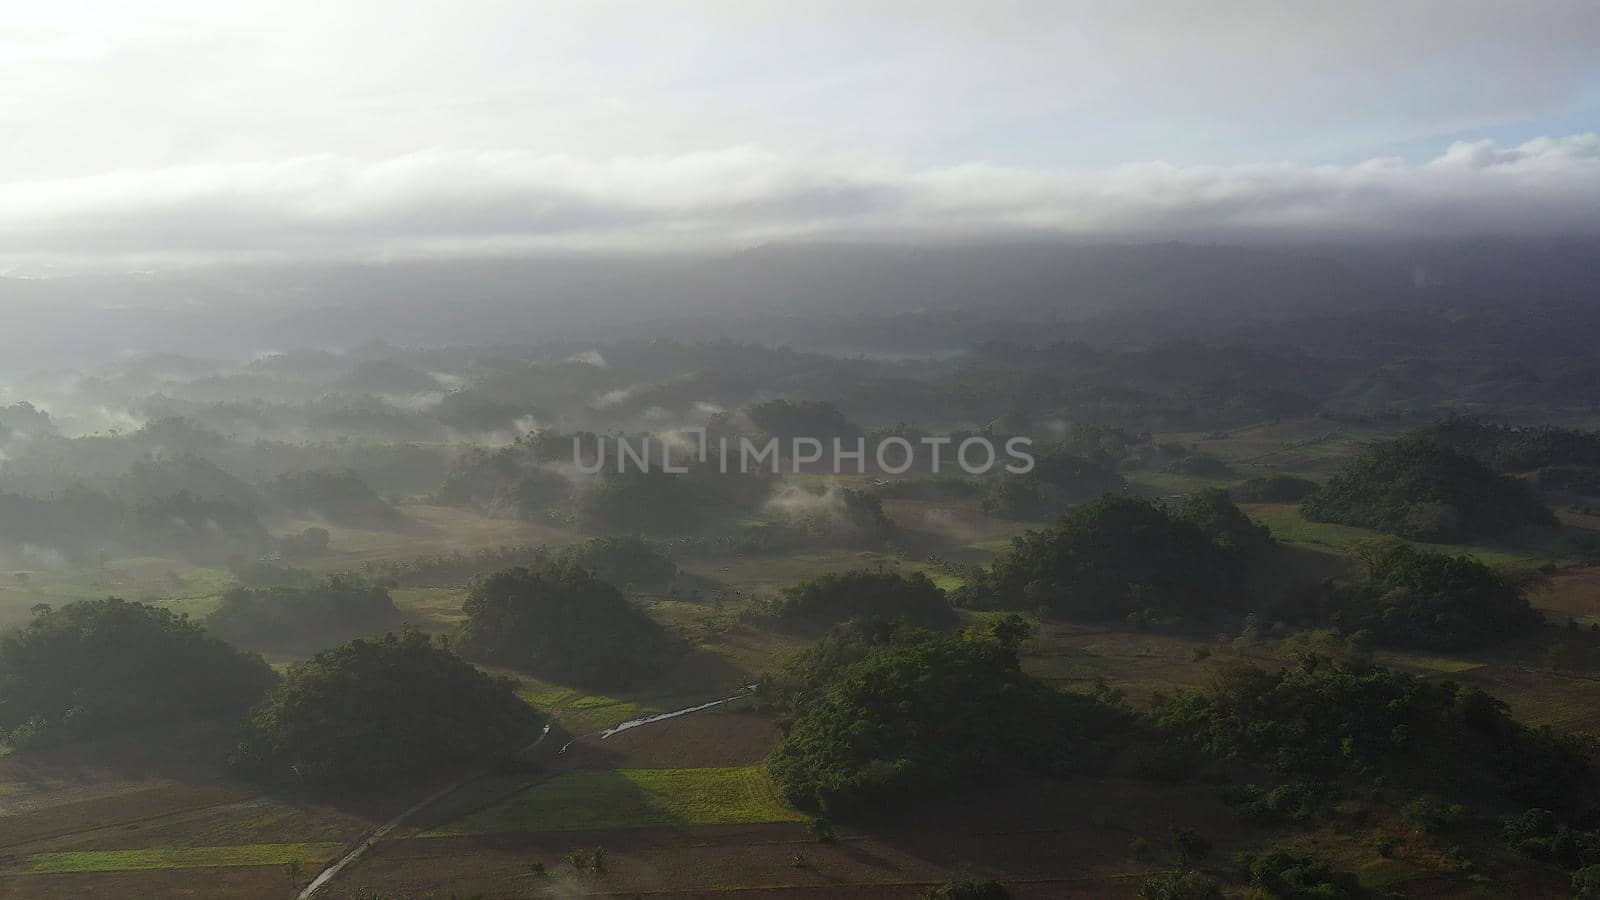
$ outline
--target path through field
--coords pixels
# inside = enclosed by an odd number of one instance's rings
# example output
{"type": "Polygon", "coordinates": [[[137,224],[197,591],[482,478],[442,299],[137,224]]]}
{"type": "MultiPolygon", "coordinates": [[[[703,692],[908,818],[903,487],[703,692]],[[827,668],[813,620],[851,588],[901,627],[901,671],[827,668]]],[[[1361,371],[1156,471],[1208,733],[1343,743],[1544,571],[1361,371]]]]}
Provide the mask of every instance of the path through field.
{"type": "MultiPolygon", "coordinates": [[[[342,870],[363,855],[392,831],[429,806],[489,773],[489,769],[485,768],[449,784],[393,817],[375,830],[347,853],[324,870],[298,894],[297,900],[307,900],[328,883],[342,870]]],[[[752,683],[733,695],[672,711],[650,715],[626,721],[595,733],[603,740],[621,732],[675,718],[721,705],[751,695],[758,687],[752,683]]],[[[519,757],[532,752],[548,737],[551,727],[547,722],[538,739],[519,751],[519,757]]],[[[579,738],[575,738],[561,747],[559,753],[564,754],[579,738]]]]}
{"type": "MultiPolygon", "coordinates": [[[[332,879],[343,869],[365,853],[380,840],[411,817],[435,802],[488,773],[490,769],[482,769],[449,784],[399,813],[375,830],[346,854],[325,869],[298,894],[297,900],[307,900],[332,879]]],[[[539,737],[519,752],[519,756],[532,752],[543,742],[550,732],[552,724],[546,723],[539,737]]]]}

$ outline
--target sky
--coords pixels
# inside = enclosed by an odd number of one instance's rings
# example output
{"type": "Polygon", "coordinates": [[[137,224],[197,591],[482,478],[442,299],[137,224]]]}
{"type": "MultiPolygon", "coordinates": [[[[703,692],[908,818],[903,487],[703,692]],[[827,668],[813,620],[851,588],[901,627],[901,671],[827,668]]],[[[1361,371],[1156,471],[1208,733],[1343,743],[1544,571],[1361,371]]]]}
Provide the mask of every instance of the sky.
{"type": "Polygon", "coordinates": [[[722,250],[790,240],[968,240],[1018,235],[1097,239],[1241,241],[1600,233],[1600,3],[1552,2],[1134,2],[760,2],[520,2],[365,0],[96,3],[0,1],[0,262],[11,267],[183,263],[238,259],[381,258],[547,252],[722,250]]]}

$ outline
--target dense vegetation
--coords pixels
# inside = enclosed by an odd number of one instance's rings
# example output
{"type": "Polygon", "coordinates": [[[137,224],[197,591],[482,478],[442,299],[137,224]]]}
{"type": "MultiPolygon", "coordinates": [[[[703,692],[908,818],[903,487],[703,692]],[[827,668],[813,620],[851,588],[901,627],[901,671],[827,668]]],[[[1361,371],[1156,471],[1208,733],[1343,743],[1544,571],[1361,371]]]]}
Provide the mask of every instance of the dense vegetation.
{"type": "Polygon", "coordinates": [[[1227,666],[1211,691],[1188,690],[1156,701],[1159,725],[1208,756],[1261,763],[1285,775],[1318,778],[1381,776],[1416,791],[1432,790],[1448,796],[1495,800],[1502,804],[1569,809],[1582,808],[1596,799],[1594,773],[1576,742],[1520,724],[1509,715],[1504,704],[1478,689],[1306,653],[1296,665],[1273,672],[1246,665],[1227,666]]]}
{"type": "Polygon", "coordinates": [[[293,515],[319,517],[335,524],[373,528],[392,528],[403,523],[403,517],[396,508],[381,497],[353,471],[345,469],[297,471],[280,475],[268,485],[269,494],[293,515]]]}
{"type": "Polygon", "coordinates": [[[696,489],[697,485],[688,476],[655,469],[644,471],[631,469],[622,473],[609,473],[596,480],[579,498],[578,509],[581,520],[591,527],[602,530],[664,534],[691,531],[699,528],[714,502],[714,497],[696,489]]]}
{"type": "Polygon", "coordinates": [[[1271,552],[1274,545],[1264,528],[1250,521],[1220,490],[1192,494],[1173,509],[1142,499],[1108,496],[1070,510],[1053,526],[1020,536],[988,573],[979,575],[960,595],[965,603],[993,607],[1035,609],[1059,616],[1097,620],[1169,616],[1203,618],[1223,609],[1238,609],[1249,600],[1246,584],[1251,561],[1271,552]]]}
{"type": "Polygon", "coordinates": [[[1443,421],[1425,430],[1424,434],[1476,458],[1500,472],[1525,472],[1552,466],[1600,467],[1600,433],[1547,425],[1531,426],[1512,426],[1495,424],[1473,417],[1458,416],[1443,421]]]}
{"type": "Polygon", "coordinates": [[[255,649],[288,652],[321,649],[354,637],[382,633],[398,626],[401,616],[387,589],[345,577],[333,576],[311,587],[278,586],[262,588],[236,588],[224,594],[218,607],[205,619],[208,631],[234,644],[255,649]]]}
{"type": "Polygon", "coordinates": [[[462,454],[454,463],[433,497],[434,501],[446,505],[473,506],[495,514],[533,520],[566,503],[574,490],[571,481],[547,466],[559,460],[570,460],[573,451],[570,439],[563,450],[553,434],[528,434],[506,447],[491,451],[475,447],[462,454]]]}
{"type": "Polygon", "coordinates": [[[1562,491],[1587,497],[1600,497],[1600,466],[1576,466],[1560,465],[1544,467],[1538,470],[1537,479],[1540,488],[1545,490],[1562,491]]]}
{"type": "MultiPolygon", "coordinates": [[[[1589,432],[1435,418],[1465,398],[1509,416],[1574,418],[1593,406],[1592,329],[1566,336],[1529,330],[1528,317],[1447,302],[1404,309],[1200,327],[1193,313],[1064,321],[1053,298],[1016,322],[956,310],[718,319],[713,329],[831,351],[702,339],[706,323],[656,323],[600,340],[291,352],[254,360],[121,359],[67,387],[39,384],[52,414],[20,402],[0,410],[0,614],[21,622],[30,604],[105,588],[217,606],[204,629],[235,644],[292,657],[399,626],[396,598],[420,621],[449,622],[466,594],[465,621],[447,644],[411,635],[350,643],[303,663],[257,712],[235,762],[260,778],[366,790],[498,762],[536,736],[540,718],[464,659],[557,681],[555,710],[575,730],[721,696],[764,658],[784,666],[741,702],[776,712],[782,737],[770,767],[785,795],[809,811],[861,821],[971,788],[983,808],[967,823],[961,802],[914,810],[986,830],[972,870],[1043,892],[1083,855],[1011,868],[1014,834],[1063,807],[1004,809],[1008,778],[1107,770],[1118,778],[1083,787],[1083,813],[1121,832],[1082,892],[1134,891],[1147,898],[1364,896],[1347,868],[1440,896],[1490,889],[1501,875],[1532,878],[1540,896],[1560,865],[1580,895],[1600,896],[1600,840],[1585,750],[1596,738],[1521,726],[1489,695],[1442,681],[1458,664],[1538,722],[1593,725],[1587,688],[1600,648],[1586,621],[1589,573],[1571,565],[1600,540],[1577,514],[1559,537],[1537,532],[1509,547],[1552,572],[1559,590],[1537,600],[1581,620],[1541,630],[1516,572],[1397,543],[1351,544],[1348,533],[1266,510],[1283,546],[1233,504],[1306,503],[1307,514],[1437,540],[1471,540],[1493,523],[1551,521],[1510,472],[1551,493],[1600,496],[1600,438],[1589,432]],[[682,472],[617,473],[616,436],[688,449],[700,427],[708,438],[813,438],[1034,437],[1034,471],[976,476],[927,467],[826,478],[720,473],[715,462],[682,472]],[[1399,649],[1390,671],[1353,652],[1337,661],[1303,651],[1309,640],[1399,649]],[[1319,486],[1356,440],[1424,428],[1319,486]],[[1134,709],[1101,681],[1092,698],[1057,690],[1103,676],[1133,694],[1207,684],[1134,709]],[[1022,619],[989,610],[1021,610],[1051,621],[1034,637],[1022,619]],[[705,648],[675,664],[676,630],[705,648]],[[1042,523],[994,559],[1019,522],[1042,523]],[[1220,798],[1239,816],[1197,821],[1220,798]],[[1219,492],[1188,489],[1274,470],[1219,492]],[[1212,829],[1224,859],[1183,823],[1212,829]],[[1545,360],[1545,347],[1567,338],[1569,356],[1545,360]],[[981,626],[960,635],[952,605],[981,626]],[[1315,640],[1286,631],[1327,626],[1315,640]]],[[[276,682],[265,666],[158,610],[100,634],[120,613],[0,639],[0,726],[16,744],[92,736],[197,717],[239,717],[276,682]]],[[[720,710],[565,754],[561,767],[711,766],[768,738],[766,724],[720,710]]],[[[894,824],[836,848],[791,847],[796,881],[829,879],[830,856],[897,839],[894,824]]],[[[239,844],[233,808],[193,819],[210,838],[162,825],[161,844],[239,844]]],[[[552,803],[616,805],[619,821],[652,786],[607,775],[614,788],[552,803]]],[[[470,852],[416,865],[470,885],[486,863],[470,852]]],[[[928,891],[934,897],[1003,897],[995,882],[959,880],[928,891]]],[[[706,790],[692,813],[760,817],[706,790]]],[[[680,889],[665,878],[642,886],[619,861],[604,888],[680,889]]],[[[711,768],[689,780],[752,786],[749,772],[711,768]]],[[[538,891],[555,857],[529,858],[526,890],[538,891]]],[[[573,867],[600,884],[602,852],[573,867]]],[[[958,287],[966,302],[1006,267],[958,287]]],[[[344,832],[318,817],[303,839],[344,832]]],[[[528,319],[521,289],[508,322],[528,319]]]]}
{"type": "Polygon", "coordinates": [[[868,633],[857,631],[798,658],[777,683],[795,685],[782,741],[767,762],[785,797],[802,808],[843,819],[887,814],[978,777],[995,778],[1014,771],[1066,775],[1096,763],[1107,741],[1125,726],[1123,711],[1090,697],[1059,692],[1021,672],[1014,644],[988,635],[883,632],[876,644],[868,633]],[[841,656],[861,656],[842,668],[831,667],[841,656]]]}
{"type": "Polygon", "coordinates": [[[303,781],[344,788],[390,785],[432,776],[453,767],[484,764],[514,753],[537,733],[539,714],[515,695],[511,684],[488,676],[416,631],[358,640],[322,652],[290,669],[279,686],[251,716],[247,734],[232,759],[238,770],[262,779],[303,781]]]}
{"type": "Polygon", "coordinates": [[[808,400],[793,402],[782,398],[750,406],[745,412],[752,424],[765,436],[788,440],[795,438],[810,438],[822,441],[827,445],[836,438],[847,442],[861,435],[860,429],[848,420],[840,410],[831,403],[808,400]]]}
{"type": "Polygon", "coordinates": [[[928,628],[948,628],[958,621],[943,591],[924,573],[854,571],[821,575],[784,589],[767,612],[773,620],[786,627],[823,629],[852,618],[865,617],[900,620],[928,628]]]}
{"type": "Polygon", "coordinates": [[[616,584],[630,584],[658,585],[672,579],[678,573],[677,565],[654,545],[636,536],[595,538],[569,549],[562,554],[563,559],[592,572],[599,577],[616,584]]]}
{"type": "Polygon", "coordinates": [[[466,617],[456,638],[462,653],[471,659],[510,667],[559,682],[605,687],[624,685],[657,671],[675,646],[659,625],[631,603],[616,587],[571,562],[555,562],[532,568],[516,567],[489,576],[474,584],[463,606],[466,617]]]}
{"type": "Polygon", "coordinates": [[[1333,604],[1339,623],[1348,629],[1367,631],[1375,641],[1386,645],[1444,651],[1465,649],[1501,642],[1527,631],[1543,619],[1529,606],[1521,581],[1467,556],[1451,556],[1418,549],[1399,541],[1384,541],[1369,546],[1361,553],[1362,577],[1335,586],[1333,604]]]}
{"type": "Polygon", "coordinates": [[[1036,454],[1034,469],[1026,474],[1006,474],[992,477],[981,507],[986,513],[999,517],[1023,521],[1048,520],[1058,516],[1071,504],[1123,490],[1127,485],[1110,462],[1075,454],[1069,446],[1057,444],[1042,449],[1036,454]]]}
{"type": "Polygon", "coordinates": [[[1377,444],[1304,500],[1300,509],[1307,519],[1371,528],[1418,540],[1457,542],[1499,537],[1525,527],[1555,525],[1555,518],[1526,485],[1441,442],[1421,437],[1377,444]]]}
{"type": "Polygon", "coordinates": [[[276,676],[258,656],[242,653],[205,633],[199,625],[167,610],[113,598],[73,603],[56,610],[42,608],[29,624],[0,634],[0,738],[13,745],[103,737],[125,730],[201,718],[244,714],[273,684],[276,676]]]}

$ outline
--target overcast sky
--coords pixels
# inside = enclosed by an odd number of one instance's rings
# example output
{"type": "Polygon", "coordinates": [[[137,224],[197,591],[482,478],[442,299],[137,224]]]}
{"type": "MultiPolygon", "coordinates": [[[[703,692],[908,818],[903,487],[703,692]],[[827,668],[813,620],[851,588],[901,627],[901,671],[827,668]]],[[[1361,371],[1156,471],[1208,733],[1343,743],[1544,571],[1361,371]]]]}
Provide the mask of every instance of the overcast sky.
{"type": "Polygon", "coordinates": [[[944,239],[1019,234],[1121,239],[1224,240],[1600,232],[1600,2],[1421,2],[966,2],[472,2],[66,2],[8,3],[0,20],[0,251],[9,265],[514,252],[533,249],[626,250],[729,248],[789,239],[944,239]]]}

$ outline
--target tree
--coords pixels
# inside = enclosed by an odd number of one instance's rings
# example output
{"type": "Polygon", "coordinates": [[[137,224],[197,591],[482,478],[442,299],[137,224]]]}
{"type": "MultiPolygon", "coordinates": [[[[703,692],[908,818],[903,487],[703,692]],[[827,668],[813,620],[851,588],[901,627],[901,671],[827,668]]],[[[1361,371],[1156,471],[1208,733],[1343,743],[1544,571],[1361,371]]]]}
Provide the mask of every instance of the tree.
{"type": "Polygon", "coordinates": [[[1212,846],[1211,841],[1198,833],[1194,828],[1187,826],[1176,826],[1171,829],[1172,840],[1182,866],[1187,867],[1207,857],[1210,853],[1212,846]]]}
{"type": "Polygon", "coordinates": [[[598,529],[639,533],[680,533],[691,530],[698,525],[700,517],[711,498],[697,490],[687,475],[654,469],[643,471],[631,468],[621,473],[610,473],[594,481],[580,497],[579,512],[590,525],[598,529]]]}
{"type": "Polygon", "coordinates": [[[911,631],[899,639],[862,648],[865,654],[839,671],[822,660],[837,659],[848,644],[834,643],[822,651],[823,659],[797,660],[786,683],[799,686],[789,696],[783,739],[768,760],[768,767],[783,794],[799,807],[839,819],[876,816],[1002,768],[1063,775],[1094,763],[1126,729],[1125,713],[1092,697],[1060,693],[1022,672],[1013,650],[989,639],[911,631]]]}
{"type": "Polygon", "coordinates": [[[807,400],[794,402],[778,399],[751,406],[745,413],[752,423],[766,435],[786,441],[795,438],[813,438],[831,447],[832,439],[851,440],[861,435],[860,429],[852,423],[831,403],[807,400]]]}
{"type": "Polygon", "coordinates": [[[1051,528],[1029,532],[1013,541],[1011,549],[959,596],[970,605],[1033,609],[1039,607],[1061,616],[1101,620],[1124,620],[1131,614],[1146,616],[1153,614],[1203,617],[1248,601],[1243,584],[1249,561],[1275,546],[1269,537],[1218,492],[1201,495],[1174,510],[1137,498],[1107,496],[1069,511],[1051,528]]]}
{"type": "Polygon", "coordinates": [[[273,685],[276,676],[260,657],[241,652],[206,634],[197,623],[164,609],[110,598],[72,603],[55,610],[38,611],[27,624],[0,634],[0,732],[10,744],[97,737],[148,725],[243,714],[273,685]]]}
{"type": "Polygon", "coordinates": [[[511,754],[534,737],[540,720],[539,713],[516,697],[511,682],[490,677],[415,630],[403,634],[350,641],[291,668],[279,686],[251,716],[246,735],[231,760],[242,773],[266,780],[297,780],[346,788],[391,785],[431,777],[456,766],[483,764],[511,754]]]}
{"type": "Polygon", "coordinates": [[[1374,445],[1302,502],[1301,511],[1307,519],[1376,529],[1411,539],[1454,542],[1502,536],[1523,527],[1555,525],[1556,519],[1523,482],[1497,473],[1482,462],[1438,441],[1423,436],[1374,445]]]}
{"type": "Polygon", "coordinates": [[[346,576],[333,576],[312,587],[236,588],[225,593],[217,608],[206,619],[207,630],[238,646],[292,652],[325,647],[355,637],[383,632],[399,625],[402,618],[387,589],[346,576]]]}
{"type": "Polygon", "coordinates": [[[511,667],[557,681],[594,686],[620,686],[658,671],[674,647],[659,625],[628,601],[621,592],[586,569],[569,562],[552,562],[533,568],[518,567],[495,573],[474,584],[463,606],[466,618],[457,635],[457,645],[468,658],[511,667]]]}
{"type": "Polygon", "coordinates": [[[352,470],[341,469],[288,472],[278,476],[269,486],[270,494],[290,512],[299,515],[316,515],[334,523],[360,527],[392,528],[404,523],[404,518],[395,507],[383,499],[352,470]]]}
{"type": "Polygon", "coordinates": [[[771,610],[774,619],[785,626],[824,628],[855,617],[877,617],[887,619],[903,619],[913,624],[934,628],[945,628],[955,625],[957,619],[942,590],[924,573],[875,572],[856,570],[818,576],[783,590],[771,610]]]}
{"type": "Polygon", "coordinates": [[[670,580],[678,573],[678,567],[673,561],[648,542],[637,536],[595,538],[570,550],[566,555],[571,562],[615,583],[659,584],[670,580]]]}
{"type": "Polygon", "coordinates": [[[1504,704],[1477,688],[1425,680],[1378,666],[1344,662],[1303,654],[1299,666],[1271,672],[1242,664],[1221,670],[1211,691],[1184,691],[1155,700],[1156,721],[1173,739],[1211,757],[1261,763],[1287,775],[1326,779],[1382,773],[1446,796],[1502,799],[1519,804],[1582,808],[1598,796],[1594,773],[1576,741],[1521,724],[1510,716],[1504,704]]]}
{"type": "Polygon", "coordinates": [[[1333,604],[1350,630],[1366,630],[1379,644],[1440,650],[1455,650],[1492,644],[1522,634],[1542,620],[1529,605],[1521,581],[1467,556],[1452,556],[1419,549],[1395,539],[1366,543],[1356,554],[1364,569],[1362,579],[1335,586],[1333,604]]]}

